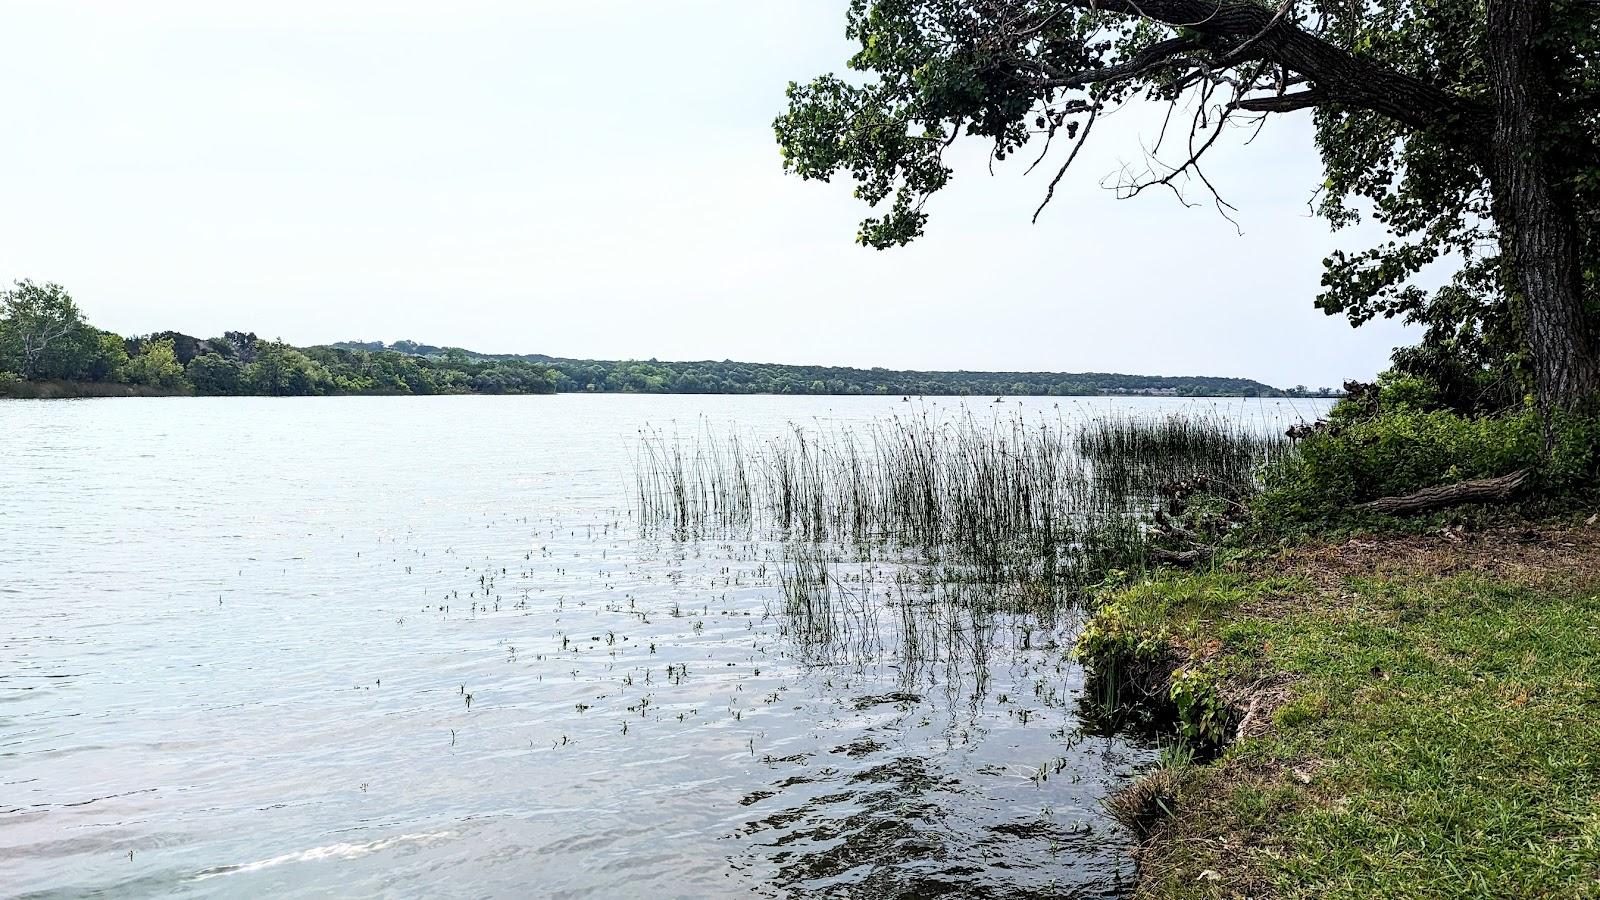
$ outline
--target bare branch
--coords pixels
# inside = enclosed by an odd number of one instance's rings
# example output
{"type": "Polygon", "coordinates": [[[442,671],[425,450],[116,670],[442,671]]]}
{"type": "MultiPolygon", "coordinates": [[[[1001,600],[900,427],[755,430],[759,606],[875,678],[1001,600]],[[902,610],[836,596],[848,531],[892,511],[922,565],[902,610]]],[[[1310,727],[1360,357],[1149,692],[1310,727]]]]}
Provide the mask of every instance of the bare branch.
{"type": "Polygon", "coordinates": [[[1032,222],[1036,224],[1040,214],[1053,197],[1056,188],[1087,139],[1098,114],[1100,108],[1098,104],[1091,107],[1088,119],[1074,146],[1068,157],[1056,174],[1049,185],[1046,195],[1032,217],[1032,222]]]}

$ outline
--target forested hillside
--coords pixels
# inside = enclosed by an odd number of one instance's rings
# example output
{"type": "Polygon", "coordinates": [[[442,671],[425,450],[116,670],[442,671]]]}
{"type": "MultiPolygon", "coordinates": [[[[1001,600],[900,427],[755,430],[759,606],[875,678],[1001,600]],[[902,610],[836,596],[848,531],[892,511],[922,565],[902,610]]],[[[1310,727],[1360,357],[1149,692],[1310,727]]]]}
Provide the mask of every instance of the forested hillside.
{"type": "MultiPolygon", "coordinates": [[[[1252,379],[1196,376],[1151,376],[1104,373],[914,371],[716,361],[668,362],[653,360],[583,360],[536,355],[483,354],[408,341],[384,342],[341,342],[334,348],[372,353],[397,352],[459,365],[476,361],[546,365],[555,372],[558,392],[714,393],[1061,396],[1140,394],[1187,396],[1281,396],[1287,393],[1252,379]]],[[[1331,395],[1332,391],[1310,392],[1302,388],[1298,392],[1331,395]]]]}

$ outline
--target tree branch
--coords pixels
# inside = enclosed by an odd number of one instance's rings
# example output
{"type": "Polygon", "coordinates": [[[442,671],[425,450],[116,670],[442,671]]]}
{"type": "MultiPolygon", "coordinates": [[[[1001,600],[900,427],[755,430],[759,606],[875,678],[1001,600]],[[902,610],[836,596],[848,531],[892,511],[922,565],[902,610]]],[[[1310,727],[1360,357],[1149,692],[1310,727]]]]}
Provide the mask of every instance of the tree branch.
{"type": "Polygon", "coordinates": [[[1285,19],[1272,8],[1240,0],[1068,0],[1073,6],[1088,11],[1109,11],[1160,22],[1239,49],[1248,43],[1248,52],[1241,57],[1229,57],[1230,65],[1246,58],[1268,59],[1311,81],[1326,103],[1336,103],[1381,114],[1415,130],[1444,130],[1458,140],[1487,153],[1487,136],[1492,132],[1493,120],[1491,109],[1479,102],[1462,98],[1419,79],[1366,60],[1305,31],[1285,19]]]}
{"type": "Polygon", "coordinates": [[[1179,37],[1158,42],[1146,48],[1124,62],[1101,68],[1066,74],[1060,74],[1032,82],[1037,88],[1080,88],[1092,84],[1104,83],[1137,76],[1161,64],[1186,51],[1196,49],[1199,43],[1189,37],[1179,37]]]}
{"type": "Polygon", "coordinates": [[[1330,101],[1329,94],[1315,88],[1304,91],[1280,95],[1236,100],[1231,104],[1233,108],[1252,112],[1288,112],[1322,105],[1330,101]]]}

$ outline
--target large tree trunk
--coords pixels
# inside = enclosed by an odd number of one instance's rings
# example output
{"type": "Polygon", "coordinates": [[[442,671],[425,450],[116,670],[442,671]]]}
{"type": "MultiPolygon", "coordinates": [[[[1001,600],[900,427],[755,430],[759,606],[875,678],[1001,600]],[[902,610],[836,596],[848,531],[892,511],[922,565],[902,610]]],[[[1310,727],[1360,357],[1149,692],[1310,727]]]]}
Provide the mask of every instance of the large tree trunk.
{"type": "Polygon", "coordinates": [[[1515,280],[1514,289],[1522,299],[1540,403],[1546,408],[1565,407],[1600,396],[1600,340],[1586,314],[1580,289],[1578,242],[1574,217],[1557,196],[1543,160],[1543,147],[1548,138],[1546,116],[1550,97],[1549,80],[1536,44],[1549,22],[1549,0],[1487,0],[1487,53],[1496,114],[1490,153],[1490,181],[1495,218],[1500,229],[1503,252],[1515,280]]]}

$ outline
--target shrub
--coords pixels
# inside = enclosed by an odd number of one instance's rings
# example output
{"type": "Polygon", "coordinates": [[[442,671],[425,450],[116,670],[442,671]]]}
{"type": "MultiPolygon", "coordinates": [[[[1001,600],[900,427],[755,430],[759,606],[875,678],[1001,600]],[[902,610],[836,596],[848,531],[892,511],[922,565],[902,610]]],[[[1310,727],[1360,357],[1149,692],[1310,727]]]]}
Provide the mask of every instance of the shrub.
{"type": "Polygon", "coordinates": [[[1136,621],[1140,617],[1123,603],[1112,601],[1101,606],[1079,632],[1072,652],[1075,657],[1089,665],[1104,667],[1162,658],[1169,653],[1167,635],[1148,623],[1136,621]]]}
{"type": "Polygon", "coordinates": [[[1396,379],[1378,388],[1376,403],[1340,404],[1323,426],[1301,433],[1296,453],[1269,469],[1259,507],[1264,520],[1306,521],[1333,518],[1358,503],[1467,479],[1494,477],[1528,468],[1538,473],[1535,489],[1546,496],[1557,497],[1591,489],[1600,461],[1600,418],[1568,413],[1547,420],[1530,406],[1495,416],[1472,416],[1441,409],[1423,410],[1411,405],[1419,385],[1415,379],[1396,379]]]}
{"type": "Polygon", "coordinates": [[[165,389],[177,388],[183,384],[184,368],[179,362],[171,338],[146,342],[138,354],[130,358],[123,368],[129,381],[136,384],[165,389]]]}
{"type": "Polygon", "coordinates": [[[1175,673],[1170,681],[1169,696],[1176,709],[1180,735],[1189,746],[1204,748],[1221,746],[1226,740],[1231,718],[1227,706],[1219,691],[1216,675],[1200,668],[1186,668],[1175,673]]]}
{"type": "Polygon", "coordinates": [[[242,392],[244,373],[240,364],[217,353],[206,353],[194,357],[186,366],[186,376],[200,395],[234,395],[242,392]]]}

